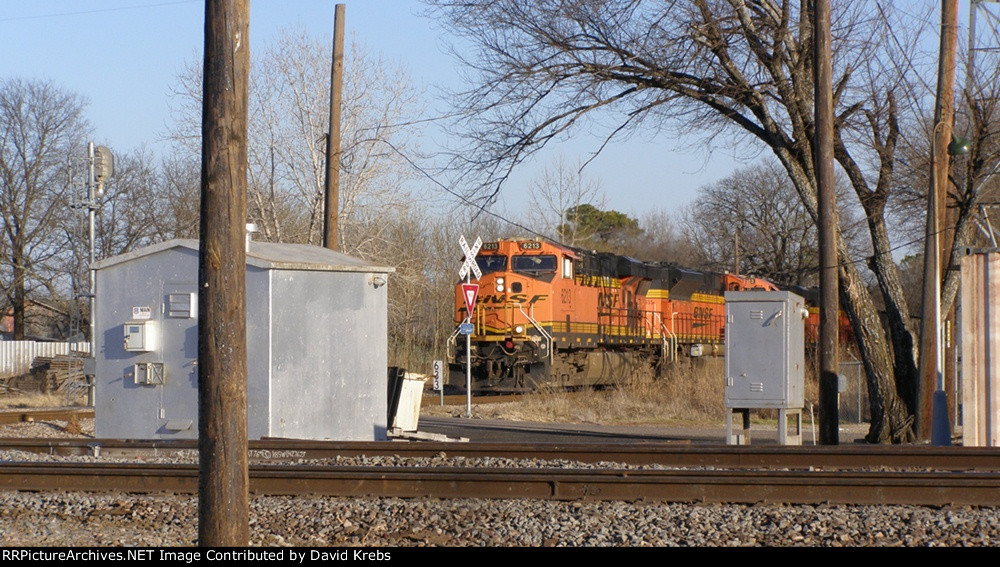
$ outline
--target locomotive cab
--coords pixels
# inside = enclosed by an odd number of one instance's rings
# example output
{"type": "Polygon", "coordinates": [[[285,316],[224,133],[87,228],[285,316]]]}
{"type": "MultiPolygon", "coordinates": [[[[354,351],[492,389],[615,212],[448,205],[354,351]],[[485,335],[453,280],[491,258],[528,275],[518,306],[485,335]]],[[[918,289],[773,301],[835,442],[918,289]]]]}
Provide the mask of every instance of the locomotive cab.
{"type": "Polygon", "coordinates": [[[551,354],[554,347],[552,335],[553,299],[562,279],[572,280],[572,259],[560,247],[534,240],[501,240],[485,243],[476,259],[483,275],[478,282],[480,289],[473,312],[468,314],[464,301],[456,303],[456,322],[460,323],[468,319],[473,325],[468,351],[463,340],[455,335],[449,340],[449,357],[450,361],[449,384],[462,390],[465,386],[467,361],[471,355],[474,391],[496,391],[515,392],[535,390],[550,378],[551,354]]]}

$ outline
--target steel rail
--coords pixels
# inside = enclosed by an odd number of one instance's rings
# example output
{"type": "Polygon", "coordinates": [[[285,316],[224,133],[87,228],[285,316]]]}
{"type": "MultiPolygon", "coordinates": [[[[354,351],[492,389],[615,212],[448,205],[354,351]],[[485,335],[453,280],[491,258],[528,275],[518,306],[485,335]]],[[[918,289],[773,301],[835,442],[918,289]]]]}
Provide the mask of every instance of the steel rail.
{"type": "MultiPolygon", "coordinates": [[[[94,418],[95,412],[94,407],[61,407],[57,408],[12,408],[0,409],[0,425],[24,422],[56,420],[66,421],[73,417],[80,418],[94,418]]],[[[517,401],[524,398],[516,395],[489,395],[476,397],[476,404],[502,403],[517,401]]],[[[456,405],[465,403],[465,396],[451,395],[444,397],[447,404],[456,405]]],[[[439,403],[439,398],[426,396],[421,403],[428,405],[439,403]]]]}
{"type": "MultiPolygon", "coordinates": [[[[250,460],[262,462],[296,459],[327,459],[339,457],[390,456],[421,458],[447,457],[564,460],[593,463],[608,462],[635,465],[658,465],[682,467],[711,467],[729,469],[792,469],[837,470],[868,468],[1000,471],[1000,447],[941,447],[925,445],[860,445],[795,447],[773,446],[680,445],[671,443],[618,443],[612,444],[574,443],[541,443],[527,444],[475,442],[461,443],[437,442],[353,442],[268,439],[249,442],[250,460]]],[[[0,439],[0,451],[18,450],[55,455],[79,455],[121,457],[169,455],[197,451],[197,441],[185,440],[41,439],[0,439]]]]}
{"type": "Polygon", "coordinates": [[[66,421],[74,417],[80,419],[94,417],[94,408],[19,408],[17,409],[8,409],[0,410],[0,425],[5,425],[14,423],[25,422],[57,420],[66,421]]]}
{"type": "MultiPolygon", "coordinates": [[[[459,498],[528,498],[535,499],[672,502],[724,502],[729,503],[955,505],[1000,506],[1000,473],[970,472],[860,472],[788,471],[509,469],[433,467],[322,467],[258,465],[250,467],[250,491],[256,495],[307,495],[348,497],[459,498]]],[[[59,463],[13,463],[0,465],[0,489],[23,491],[63,491],[153,493],[197,493],[198,465],[59,463]]]]}

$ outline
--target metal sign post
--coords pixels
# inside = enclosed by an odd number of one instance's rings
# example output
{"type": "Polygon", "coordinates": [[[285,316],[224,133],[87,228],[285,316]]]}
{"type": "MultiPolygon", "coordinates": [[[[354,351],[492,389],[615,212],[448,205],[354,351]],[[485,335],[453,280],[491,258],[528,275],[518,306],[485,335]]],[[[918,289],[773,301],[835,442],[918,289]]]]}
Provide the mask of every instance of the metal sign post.
{"type": "MultiPolygon", "coordinates": [[[[470,271],[475,274],[477,280],[482,277],[482,273],[475,259],[476,255],[482,244],[481,238],[477,238],[472,248],[470,249],[464,235],[460,235],[460,245],[465,256],[464,261],[459,273],[460,278],[465,278],[467,283],[463,285],[463,293],[467,306],[467,312],[466,325],[472,325],[471,317],[478,289],[478,285],[471,284],[471,278],[470,271]],[[472,305],[469,305],[471,295],[472,305]]],[[[466,417],[471,418],[471,333],[466,333],[466,357],[467,361],[466,376],[467,403],[466,408],[466,417]]]]}

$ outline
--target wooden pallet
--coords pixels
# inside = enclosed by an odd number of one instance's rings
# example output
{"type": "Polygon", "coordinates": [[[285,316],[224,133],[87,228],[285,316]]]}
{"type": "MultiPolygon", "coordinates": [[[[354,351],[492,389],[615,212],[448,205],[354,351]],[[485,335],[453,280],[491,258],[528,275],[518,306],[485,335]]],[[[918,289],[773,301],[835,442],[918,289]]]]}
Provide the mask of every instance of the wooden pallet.
{"type": "Polygon", "coordinates": [[[71,354],[67,355],[57,355],[53,357],[37,357],[33,360],[30,373],[38,385],[37,389],[44,393],[63,392],[74,389],[86,384],[83,359],[80,355],[71,354]]]}

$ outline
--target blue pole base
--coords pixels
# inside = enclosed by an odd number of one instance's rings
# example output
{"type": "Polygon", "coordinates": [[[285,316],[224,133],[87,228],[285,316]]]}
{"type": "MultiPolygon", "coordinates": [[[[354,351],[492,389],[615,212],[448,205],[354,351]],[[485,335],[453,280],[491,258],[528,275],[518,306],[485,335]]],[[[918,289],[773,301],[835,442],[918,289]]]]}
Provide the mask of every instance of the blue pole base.
{"type": "Polygon", "coordinates": [[[931,444],[935,446],[948,446],[952,445],[952,440],[950,424],[948,416],[947,396],[943,390],[937,390],[933,392],[932,405],[932,421],[931,444]]]}

